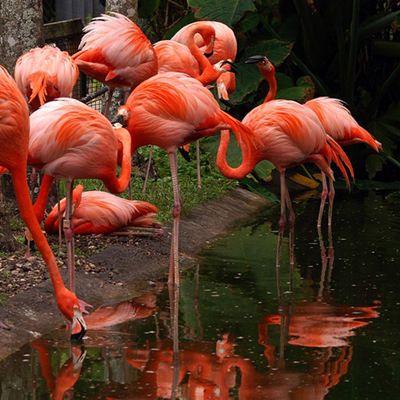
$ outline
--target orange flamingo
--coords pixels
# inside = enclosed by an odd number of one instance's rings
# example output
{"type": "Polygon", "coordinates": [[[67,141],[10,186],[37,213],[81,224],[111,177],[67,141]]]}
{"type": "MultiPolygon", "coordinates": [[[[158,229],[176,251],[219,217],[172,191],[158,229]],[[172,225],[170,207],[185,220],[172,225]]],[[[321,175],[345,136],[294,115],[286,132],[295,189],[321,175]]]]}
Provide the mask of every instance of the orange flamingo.
{"type": "Polygon", "coordinates": [[[66,217],[64,221],[64,229],[67,245],[70,290],[75,291],[74,262],[73,224],[71,224],[72,208],[72,191],[74,179],[101,179],[109,191],[119,194],[125,190],[129,182],[131,171],[130,135],[124,128],[114,129],[110,122],[100,113],[75,99],[63,98],[46,104],[30,116],[30,131],[28,165],[40,170],[47,175],[43,180],[40,192],[34,207],[36,215],[40,222],[43,218],[44,212],[50,186],[54,178],[61,178],[67,181],[66,208],[66,217]],[[120,177],[116,177],[119,141],[122,146],[122,165],[120,177]]]}
{"type": "MultiPolygon", "coordinates": [[[[332,160],[337,163],[348,182],[348,176],[341,160],[346,164],[353,177],[353,171],[350,161],[339,145],[330,137],[326,133],[323,126],[314,112],[294,101],[280,100],[266,102],[250,111],[243,120],[243,124],[247,125],[262,141],[263,145],[251,152],[250,156],[245,158],[239,168],[231,168],[226,161],[226,153],[229,142],[229,132],[225,131],[221,133],[221,141],[217,158],[217,164],[222,173],[229,178],[240,179],[247,175],[261,160],[270,160],[280,173],[281,199],[281,216],[279,222],[279,229],[277,255],[277,267],[280,262],[280,251],[286,218],[286,206],[289,211],[291,262],[293,262],[293,233],[295,217],[287,189],[285,178],[285,169],[308,162],[313,162],[330,178],[335,179],[327,161],[332,160]]],[[[247,61],[252,63],[256,62],[263,65],[263,61],[258,60],[260,56],[256,56],[247,61]]],[[[264,69],[260,70],[264,74],[264,69]]],[[[248,153],[248,149],[243,151],[248,153]]]]}
{"type": "Polygon", "coordinates": [[[132,143],[131,152],[142,146],[150,144],[160,147],[166,150],[169,156],[174,194],[174,207],[173,212],[174,222],[171,246],[171,252],[169,278],[169,283],[179,284],[179,258],[178,251],[179,221],[181,206],[177,175],[177,160],[176,149],[200,138],[213,135],[223,129],[232,129],[240,141],[250,145],[254,136],[252,131],[241,123],[221,110],[213,95],[196,80],[185,74],[171,72],[157,75],[144,82],[135,89],[129,97],[125,106],[120,107],[118,118],[127,124],[127,128],[131,135],[132,143]]]}
{"type": "MultiPolygon", "coordinates": [[[[83,185],[78,185],[73,192],[73,204],[74,210],[72,218],[72,223],[74,227],[74,234],[81,234],[85,235],[94,234],[107,234],[118,231],[127,227],[143,227],[148,228],[156,225],[155,219],[158,208],[148,202],[135,200],[127,200],[109,193],[100,191],[93,191],[83,192],[83,185]]],[[[44,229],[48,234],[57,233],[59,228],[58,223],[58,207],[56,205],[49,214],[44,223],[44,229]]],[[[66,206],[66,198],[60,201],[60,212],[64,214],[66,206]]],[[[158,228],[157,232],[161,234],[162,230],[158,228]]]]}
{"type": "Polygon", "coordinates": [[[60,97],[71,97],[73,88],[77,80],[79,73],[78,67],[67,52],[63,52],[57,47],[46,46],[42,48],[34,48],[20,56],[16,63],[14,74],[17,85],[29,104],[32,113],[45,103],[60,97]]]}
{"type": "Polygon", "coordinates": [[[83,29],[84,35],[79,46],[80,51],[72,56],[81,71],[108,86],[110,90],[104,114],[108,116],[109,109],[113,92],[117,87],[124,87],[126,97],[130,89],[134,89],[139,83],[158,73],[158,61],[153,46],[137,25],[128,18],[118,13],[111,13],[94,19],[83,29]]]}
{"type": "Polygon", "coordinates": [[[81,338],[87,329],[81,313],[78,298],[65,287],[54,256],[47,241],[42,232],[31,205],[26,173],[29,141],[29,111],[26,102],[14,81],[5,69],[1,66],[0,71],[0,136],[2,144],[0,148],[0,164],[11,172],[15,192],[22,218],[30,231],[46,263],[53,285],[59,309],[68,320],[72,322],[72,338],[81,338]]]}
{"type": "MultiPolygon", "coordinates": [[[[320,97],[307,101],[304,105],[315,112],[324,127],[326,133],[342,146],[359,143],[368,143],[372,148],[378,152],[382,147],[380,143],[374,139],[374,137],[357,123],[349,111],[339,99],[324,97],[320,97]]],[[[269,90],[264,103],[274,99],[277,92],[277,84],[275,76],[275,69],[272,63],[264,56],[253,56],[251,58],[259,67],[262,74],[267,80],[269,84],[269,90]]],[[[328,193],[325,174],[322,171],[323,185],[323,190],[321,196],[321,205],[318,220],[318,226],[321,226],[322,215],[326,198],[328,193]]],[[[330,178],[329,204],[329,210],[328,225],[331,225],[332,219],[334,192],[333,182],[330,178]]]]}
{"type": "MultiPolygon", "coordinates": [[[[212,65],[222,60],[229,60],[234,63],[237,51],[237,42],[233,30],[223,23],[216,21],[197,21],[181,28],[170,40],[178,42],[187,46],[192,39],[191,36],[192,29],[198,27],[212,27],[215,31],[215,40],[213,53],[208,58],[208,60],[212,65]]],[[[224,74],[217,81],[218,87],[220,90],[220,97],[222,97],[226,100],[228,100],[227,94],[233,93],[236,87],[235,76],[230,74],[224,74]]],[[[195,43],[200,49],[202,53],[207,52],[206,46],[207,42],[197,33],[194,38],[195,43]]]]}

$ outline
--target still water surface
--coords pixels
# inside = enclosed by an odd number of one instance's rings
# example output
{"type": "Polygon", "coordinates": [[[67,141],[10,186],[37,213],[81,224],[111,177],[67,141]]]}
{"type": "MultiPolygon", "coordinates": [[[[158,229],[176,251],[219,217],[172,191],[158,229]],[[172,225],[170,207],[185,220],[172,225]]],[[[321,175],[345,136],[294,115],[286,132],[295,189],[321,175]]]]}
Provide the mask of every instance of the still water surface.
{"type": "Polygon", "coordinates": [[[98,310],[88,320],[89,329],[82,345],[70,345],[66,340],[66,332],[60,329],[34,341],[0,363],[0,400],[39,399],[123,399],[172,398],[175,386],[178,399],[308,399],[400,399],[400,205],[386,201],[384,194],[372,190],[356,194],[338,193],[336,201],[331,236],[325,226],[319,234],[316,225],[319,204],[314,199],[296,206],[295,265],[290,269],[287,238],[284,238],[280,276],[277,280],[275,256],[279,207],[268,210],[247,226],[241,227],[206,251],[201,264],[192,266],[184,272],[179,296],[161,284],[139,297],[98,310]]]}

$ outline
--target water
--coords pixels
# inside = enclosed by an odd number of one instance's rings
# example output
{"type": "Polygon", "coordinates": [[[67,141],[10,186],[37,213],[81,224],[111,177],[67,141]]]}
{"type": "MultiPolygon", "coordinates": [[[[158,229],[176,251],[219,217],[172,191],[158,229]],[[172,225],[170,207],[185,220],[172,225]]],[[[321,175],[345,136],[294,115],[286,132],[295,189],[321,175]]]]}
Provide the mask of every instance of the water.
{"type": "Polygon", "coordinates": [[[93,329],[89,330],[81,345],[66,342],[66,332],[60,329],[34,341],[0,363],[0,400],[39,399],[75,399],[145,399],[170,398],[175,383],[178,398],[185,399],[375,399],[400,399],[400,294],[400,248],[398,239],[400,223],[399,205],[388,202],[380,192],[366,191],[353,195],[339,192],[335,206],[331,239],[326,226],[318,236],[316,225],[319,203],[314,201],[303,202],[296,207],[295,266],[292,272],[289,265],[287,236],[284,238],[279,283],[276,276],[275,258],[279,207],[268,211],[251,224],[240,228],[205,252],[203,262],[184,271],[178,303],[174,292],[169,293],[166,285],[152,287],[143,296],[98,310],[88,323],[93,329]]]}

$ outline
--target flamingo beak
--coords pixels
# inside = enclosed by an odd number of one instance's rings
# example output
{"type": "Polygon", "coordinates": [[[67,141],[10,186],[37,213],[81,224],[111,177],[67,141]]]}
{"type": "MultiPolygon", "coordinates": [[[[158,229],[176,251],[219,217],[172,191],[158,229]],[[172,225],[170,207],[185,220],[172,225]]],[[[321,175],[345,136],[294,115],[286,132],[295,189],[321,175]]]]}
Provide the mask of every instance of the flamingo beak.
{"type": "Polygon", "coordinates": [[[124,116],[121,114],[119,114],[116,119],[112,124],[117,128],[123,127],[127,127],[127,125],[128,124],[124,123],[124,116]]]}
{"type": "Polygon", "coordinates": [[[238,71],[234,64],[231,61],[227,60],[223,60],[221,66],[226,65],[224,64],[228,64],[230,67],[230,69],[226,71],[231,72],[233,72],[231,73],[237,74],[238,71]]]}
{"type": "Polygon", "coordinates": [[[261,55],[254,55],[256,56],[252,56],[246,61],[244,62],[249,64],[251,63],[255,64],[256,63],[263,62],[265,60],[265,56],[261,55]]]}
{"type": "Polygon", "coordinates": [[[82,314],[78,306],[74,306],[74,315],[72,320],[71,337],[71,341],[77,341],[81,340],[86,332],[87,329],[85,321],[83,318],[82,314]]]}

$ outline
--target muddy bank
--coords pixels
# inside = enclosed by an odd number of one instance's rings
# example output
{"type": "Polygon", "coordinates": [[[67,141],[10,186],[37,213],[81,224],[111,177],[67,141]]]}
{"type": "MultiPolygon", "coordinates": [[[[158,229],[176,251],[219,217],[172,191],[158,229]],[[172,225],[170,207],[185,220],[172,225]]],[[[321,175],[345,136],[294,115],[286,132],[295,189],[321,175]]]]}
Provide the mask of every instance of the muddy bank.
{"type": "MultiPolygon", "coordinates": [[[[86,259],[82,255],[79,259],[76,275],[78,297],[97,307],[106,303],[112,303],[138,295],[148,287],[149,281],[166,281],[168,275],[171,231],[166,227],[163,238],[159,239],[140,237],[116,238],[102,251],[86,259]]],[[[181,265],[190,265],[191,260],[196,260],[200,251],[233,229],[249,220],[258,212],[272,203],[267,200],[244,189],[233,189],[224,199],[211,201],[208,205],[196,207],[190,215],[181,218],[180,233],[180,243],[181,265]]],[[[51,281],[48,279],[7,300],[6,305],[0,306],[0,319],[12,328],[8,330],[0,329],[0,359],[4,358],[25,343],[46,332],[62,325],[65,319],[57,308],[51,281]]],[[[87,247],[87,240],[77,239],[77,248],[81,244],[87,247]]],[[[66,282],[66,268],[60,260],[63,277],[66,282]]]]}

